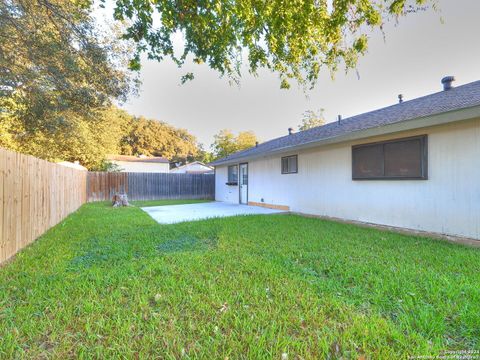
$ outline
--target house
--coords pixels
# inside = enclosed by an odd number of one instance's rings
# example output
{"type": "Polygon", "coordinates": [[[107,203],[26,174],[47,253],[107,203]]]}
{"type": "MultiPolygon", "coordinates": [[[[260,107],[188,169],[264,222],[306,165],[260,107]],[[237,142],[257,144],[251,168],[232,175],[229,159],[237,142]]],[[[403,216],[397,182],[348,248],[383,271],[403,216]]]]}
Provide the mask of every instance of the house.
{"type": "Polygon", "coordinates": [[[119,166],[121,172],[132,172],[155,173],[168,173],[170,167],[168,159],[161,157],[148,157],[143,155],[139,156],[115,155],[108,155],[107,160],[119,166]]]}
{"type": "Polygon", "coordinates": [[[177,173],[198,174],[213,174],[214,172],[214,168],[203,163],[199,161],[193,161],[195,162],[188,163],[182,166],[180,166],[170,170],[171,173],[177,173]]]}
{"type": "Polygon", "coordinates": [[[480,81],[456,87],[452,86],[453,76],[442,79],[444,87],[442,91],[409,101],[403,101],[401,95],[399,103],[382,109],[343,119],[318,127],[274,139],[213,162],[216,175],[216,201],[246,204],[289,210],[295,212],[457,236],[480,239],[480,81]]]}
{"type": "Polygon", "coordinates": [[[57,162],[57,164],[75,169],[80,170],[87,171],[89,170],[85,167],[81,165],[80,165],[79,161],[72,162],[68,161],[59,161],[61,162],[57,162]]]}

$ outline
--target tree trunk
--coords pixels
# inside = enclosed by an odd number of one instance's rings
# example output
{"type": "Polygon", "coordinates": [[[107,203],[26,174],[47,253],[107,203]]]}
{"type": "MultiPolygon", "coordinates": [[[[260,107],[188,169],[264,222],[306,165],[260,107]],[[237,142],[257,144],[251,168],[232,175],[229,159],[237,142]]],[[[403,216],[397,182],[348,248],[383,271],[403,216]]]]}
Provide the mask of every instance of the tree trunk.
{"type": "Polygon", "coordinates": [[[116,193],[113,197],[112,202],[112,206],[114,207],[118,207],[129,206],[128,198],[127,194],[122,194],[116,193]]]}

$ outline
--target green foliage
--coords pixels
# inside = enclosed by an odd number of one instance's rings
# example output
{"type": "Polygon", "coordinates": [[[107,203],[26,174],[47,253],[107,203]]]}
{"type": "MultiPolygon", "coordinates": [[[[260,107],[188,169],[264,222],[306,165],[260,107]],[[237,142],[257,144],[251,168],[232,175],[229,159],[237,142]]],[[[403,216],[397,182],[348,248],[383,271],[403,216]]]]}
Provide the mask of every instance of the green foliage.
{"type": "Polygon", "coordinates": [[[214,141],[212,147],[214,154],[215,158],[221,158],[229,155],[236,152],[237,150],[236,140],[234,135],[231,131],[227,129],[222,129],[218,134],[214,135],[214,141]]]}
{"type": "Polygon", "coordinates": [[[203,144],[199,144],[198,146],[198,150],[197,155],[192,158],[193,159],[188,159],[189,163],[191,161],[200,161],[206,164],[210,163],[210,162],[214,161],[214,157],[213,153],[208,151],[204,149],[203,144]]]}
{"type": "Polygon", "coordinates": [[[103,159],[100,163],[98,167],[89,170],[93,171],[112,172],[120,172],[122,169],[123,168],[119,165],[109,160],[105,159],[103,159]]]}
{"type": "Polygon", "coordinates": [[[225,157],[238,151],[244,150],[249,148],[255,146],[257,139],[256,135],[251,131],[240,132],[236,137],[231,131],[227,129],[222,129],[218,134],[214,135],[214,142],[212,145],[213,153],[213,157],[216,159],[225,157]]]}
{"type": "Polygon", "coordinates": [[[131,117],[126,125],[125,132],[120,142],[120,148],[121,154],[128,155],[162,156],[167,158],[173,162],[183,162],[198,155],[198,145],[195,137],[186,130],[173,127],[167,123],[142,117],[131,117]]]}
{"type": "Polygon", "coordinates": [[[56,125],[49,129],[38,129],[34,131],[25,131],[21,118],[7,117],[5,124],[9,124],[9,129],[1,133],[0,146],[48,160],[53,161],[63,160],[72,161],[78,161],[83,165],[92,170],[101,170],[106,166],[102,162],[106,154],[118,153],[118,142],[122,133],[123,123],[126,119],[126,113],[115,108],[104,108],[87,115],[81,116],[71,111],[64,111],[58,116],[56,125]]]}
{"type": "MultiPolygon", "coordinates": [[[[122,0],[116,2],[114,13],[115,19],[132,21],[124,36],[137,43],[137,53],[130,65],[135,69],[140,66],[139,57],[140,52],[147,52],[150,58],[160,60],[170,58],[181,67],[190,55],[196,63],[205,63],[220,73],[238,82],[242,61],[246,63],[250,72],[256,74],[262,67],[279,74],[282,88],[290,88],[290,79],[297,79],[301,84],[315,86],[321,68],[326,67],[333,73],[342,62],[347,69],[355,67],[359,56],[365,53],[368,47],[368,34],[372,29],[381,28],[386,21],[422,9],[421,5],[428,3],[435,5],[436,0],[297,0],[293,1],[277,0],[266,1],[250,0],[187,1],[169,0],[122,0]],[[184,36],[183,52],[174,51],[173,37],[180,32],[184,36]]],[[[181,81],[192,79],[193,73],[187,73],[181,81]]]]}
{"type": "Polygon", "coordinates": [[[237,151],[240,151],[255,146],[256,142],[257,142],[257,138],[253,131],[245,131],[243,132],[239,132],[239,133],[236,138],[235,141],[237,147],[237,151]]]}
{"type": "Polygon", "coordinates": [[[135,75],[128,70],[129,44],[118,39],[121,27],[112,28],[110,32],[104,33],[98,30],[86,7],[78,7],[74,2],[59,0],[32,1],[28,0],[14,0],[0,3],[0,45],[2,50],[0,60],[0,146],[52,161],[62,160],[77,161],[91,170],[116,171],[115,167],[104,159],[107,154],[132,154],[161,155],[173,159],[196,155],[197,149],[195,138],[186,131],[156,121],[136,118],[113,106],[112,100],[123,101],[135,90],[137,83],[135,75]]]}
{"type": "Polygon", "coordinates": [[[53,0],[32,1],[28,0],[10,0],[0,2],[0,107],[0,146],[50,160],[77,160],[89,168],[99,167],[105,153],[115,151],[121,120],[117,110],[111,107],[112,99],[125,100],[136,88],[136,77],[127,70],[126,52],[119,42],[112,42],[113,33],[104,34],[98,31],[87,9],[79,8],[73,1],[53,0]]]}
{"type": "Polygon", "coordinates": [[[0,60],[0,85],[2,98],[9,97],[14,99],[18,106],[10,110],[23,110],[22,119],[29,131],[48,127],[58,121],[57,114],[67,109],[78,114],[86,114],[89,110],[110,105],[111,98],[125,100],[134,86],[132,74],[126,71],[121,52],[112,45],[113,39],[107,39],[110,34],[99,33],[88,13],[69,1],[55,0],[34,1],[26,0],[13,0],[0,2],[0,42],[2,53],[0,60]]]}
{"type": "Polygon", "coordinates": [[[0,359],[80,358],[85,359],[150,358],[173,359],[281,359],[284,353],[290,359],[404,359],[417,356],[440,357],[443,350],[480,349],[479,250],[423,237],[411,236],[335,222],[292,215],[242,216],[160,226],[138,207],[113,209],[109,203],[91,203],[84,206],[20,253],[0,270],[0,359]]]}
{"type": "Polygon", "coordinates": [[[302,131],[316,127],[321,126],[325,124],[325,121],[323,113],[324,113],[324,109],[319,109],[318,111],[308,110],[303,113],[302,118],[302,122],[298,127],[299,130],[302,131]]]}

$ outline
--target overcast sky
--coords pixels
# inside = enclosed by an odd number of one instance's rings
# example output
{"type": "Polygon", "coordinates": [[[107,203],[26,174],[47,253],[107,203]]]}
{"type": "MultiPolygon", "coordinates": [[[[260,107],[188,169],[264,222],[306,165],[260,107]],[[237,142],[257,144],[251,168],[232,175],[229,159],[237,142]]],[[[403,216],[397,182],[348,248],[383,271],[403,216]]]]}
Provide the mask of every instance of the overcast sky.
{"type": "Polygon", "coordinates": [[[380,32],[371,33],[368,53],[360,59],[357,70],[345,75],[343,71],[337,72],[335,80],[331,79],[328,70],[324,71],[315,89],[306,93],[295,86],[288,90],[281,90],[277,75],[262,71],[259,77],[253,77],[245,73],[240,86],[229,85],[228,80],[220,78],[216,72],[207,67],[189,64],[183,69],[178,69],[170,60],[160,63],[146,60],[142,62],[141,79],[143,83],[139,96],[122,106],[131,113],[165,121],[178,127],[186,128],[208,147],[215,133],[225,128],[237,131],[253,130],[262,142],[286,134],[289,126],[295,127],[300,123],[303,111],[324,108],[327,122],[335,121],[337,114],[347,117],[396,103],[398,94],[402,93],[406,100],[441,90],[440,79],[446,75],[455,75],[457,85],[480,80],[480,22],[478,18],[480,11],[480,0],[438,0],[441,12],[428,11],[410,15],[401,19],[398,25],[391,23],[386,28],[386,41],[380,32]],[[196,79],[181,86],[180,77],[192,69],[196,79]]]}

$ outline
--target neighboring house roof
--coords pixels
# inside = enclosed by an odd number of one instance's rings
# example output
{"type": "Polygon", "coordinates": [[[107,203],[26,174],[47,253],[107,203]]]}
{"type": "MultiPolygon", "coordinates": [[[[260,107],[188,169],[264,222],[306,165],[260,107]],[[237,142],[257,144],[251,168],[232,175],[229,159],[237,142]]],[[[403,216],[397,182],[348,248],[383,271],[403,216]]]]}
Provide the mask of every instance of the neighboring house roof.
{"type": "MultiPolygon", "coordinates": [[[[428,126],[418,120],[435,115],[480,106],[480,81],[474,82],[411,100],[373,111],[347,118],[293,134],[274,139],[215,161],[209,164],[214,166],[231,163],[253,157],[257,157],[277,152],[286,151],[310,144],[332,143],[345,141],[349,135],[369,129],[379,128],[412,120],[417,122],[416,126],[411,126],[411,128],[428,126]]],[[[368,136],[367,132],[363,132],[364,138],[368,136]]],[[[476,117],[480,115],[477,110],[476,117]]]]}
{"type": "Polygon", "coordinates": [[[155,157],[139,156],[117,155],[107,155],[107,159],[111,161],[117,161],[132,162],[153,163],[169,163],[169,160],[163,157],[155,157]]]}
{"type": "Polygon", "coordinates": [[[194,161],[178,167],[171,169],[170,173],[171,172],[178,172],[193,166],[196,165],[198,165],[205,168],[205,170],[186,170],[187,172],[192,173],[203,173],[208,171],[212,171],[215,169],[212,167],[207,165],[202,162],[198,161],[194,161]]]}
{"type": "Polygon", "coordinates": [[[78,170],[82,170],[86,171],[89,170],[85,167],[81,165],[77,162],[61,161],[62,162],[58,162],[57,164],[68,167],[73,168],[78,170]]]}

